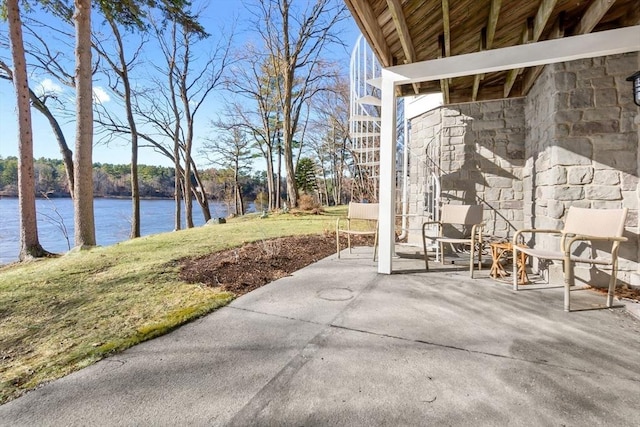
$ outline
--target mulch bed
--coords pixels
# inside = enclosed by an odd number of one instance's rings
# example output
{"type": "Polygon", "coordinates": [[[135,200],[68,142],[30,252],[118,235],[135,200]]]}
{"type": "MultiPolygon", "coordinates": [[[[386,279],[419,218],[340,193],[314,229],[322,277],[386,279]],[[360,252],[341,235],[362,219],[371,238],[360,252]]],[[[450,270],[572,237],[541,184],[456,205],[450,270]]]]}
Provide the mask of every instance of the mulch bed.
{"type": "MultiPolygon", "coordinates": [[[[239,247],[195,258],[186,259],[181,262],[180,278],[189,283],[199,283],[214,287],[240,295],[244,294],[280,278],[287,276],[296,271],[335,253],[336,249],[335,235],[310,235],[286,237],[249,243],[239,247]]],[[[373,246],[373,238],[357,236],[352,238],[352,246],[373,246]]],[[[341,243],[341,249],[347,248],[346,237],[341,243]]]]}

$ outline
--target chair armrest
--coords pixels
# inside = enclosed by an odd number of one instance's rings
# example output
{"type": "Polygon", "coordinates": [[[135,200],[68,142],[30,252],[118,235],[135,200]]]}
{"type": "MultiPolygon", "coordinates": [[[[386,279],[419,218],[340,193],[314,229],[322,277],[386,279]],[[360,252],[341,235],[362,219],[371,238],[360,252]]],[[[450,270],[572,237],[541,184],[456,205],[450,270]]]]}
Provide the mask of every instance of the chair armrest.
{"type": "Polygon", "coordinates": [[[580,240],[588,240],[605,241],[609,241],[616,242],[614,241],[624,242],[628,241],[628,238],[624,237],[613,237],[615,236],[608,237],[610,236],[604,237],[597,236],[583,235],[576,235],[571,238],[571,241],[580,240]]]}
{"type": "Polygon", "coordinates": [[[536,234],[534,233],[556,234],[562,234],[562,230],[552,229],[519,229],[521,230],[517,230],[513,237],[512,242],[515,247],[518,244],[517,239],[522,233],[529,233],[536,234]]]}
{"type": "Polygon", "coordinates": [[[438,230],[437,235],[440,236],[441,234],[442,227],[442,223],[439,221],[427,221],[422,224],[422,232],[421,234],[423,242],[423,246],[424,246],[426,251],[426,243],[427,237],[425,234],[425,230],[427,225],[437,224],[438,226],[438,230]]]}
{"type": "Polygon", "coordinates": [[[336,231],[340,229],[340,222],[342,221],[346,221],[347,225],[348,228],[349,226],[349,218],[337,218],[336,223],[336,231]]]}
{"type": "Polygon", "coordinates": [[[625,237],[621,237],[609,236],[605,237],[585,235],[575,235],[571,237],[564,251],[565,256],[569,256],[571,251],[571,247],[575,242],[580,241],[587,241],[585,240],[594,241],[625,242],[629,239],[625,237]]]}
{"type": "Polygon", "coordinates": [[[422,229],[424,233],[425,227],[426,225],[437,224],[440,226],[441,226],[441,222],[439,221],[427,221],[422,224],[422,229]]]}
{"type": "Polygon", "coordinates": [[[472,230],[471,234],[472,242],[473,244],[476,240],[476,232],[478,236],[478,237],[477,241],[482,242],[482,231],[484,227],[484,223],[478,223],[480,224],[475,224],[472,226],[472,230]]]}

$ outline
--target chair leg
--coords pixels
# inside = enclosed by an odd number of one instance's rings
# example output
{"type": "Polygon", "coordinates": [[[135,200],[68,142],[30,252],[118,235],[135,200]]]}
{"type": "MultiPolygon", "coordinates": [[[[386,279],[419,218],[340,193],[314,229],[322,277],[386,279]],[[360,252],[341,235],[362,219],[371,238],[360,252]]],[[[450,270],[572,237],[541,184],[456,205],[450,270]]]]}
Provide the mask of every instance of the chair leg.
{"type": "Polygon", "coordinates": [[[518,285],[517,263],[517,246],[513,244],[512,250],[512,254],[513,258],[512,262],[513,266],[513,272],[512,276],[513,280],[513,288],[514,292],[519,290],[518,285]]]}
{"type": "Polygon", "coordinates": [[[374,250],[373,261],[375,262],[377,257],[378,239],[378,231],[376,231],[374,241],[374,250]]]}
{"type": "Polygon", "coordinates": [[[337,258],[340,259],[340,250],[339,235],[340,235],[338,231],[336,231],[336,240],[337,254],[337,258]]]}
{"type": "Polygon", "coordinates": [[[423,242],[424,258],[425,262],[425,266],[427,273],[429,270],[428,255],[427,250],[426,239],[424,235],[424,233],[422,237],[423,242]]]}
{"type": "Polygon", "coordinates": [[[470,250],[470,277],[473,278],[474,264],[474,258],[475,246],[472,242],[470,250]]]}
{"type": "Polygon", "coordinates": [[[606,306],[608,307],[612,307],[613,303],[613,299],[615,291],[616,284],[617,278],[617,258],[613,261],[612,265],[612,269],[608,292],[607,297],[606,306]]]}
{"type": "Polygon", "coordinates": [[[573,264],[568,256],[565,256],[563,264],[564,268],[564,275],[565,279],[564,288],[564,311],[569,312],[570,310],[570,289],[575,283],[575,278],[573,268],[573,264]]]}
{"type": "Polygon", "coordinates": [[[351,244],[350,234],[347,234],[348,246],[349,251],[350,255],[352,253],[351,244]]]}
{"type": "Polygon", "coordinates": [[[443,265],[444,265],[444,245],[441,241],[439,245],[440,249],[440,264],[443,265]]]}

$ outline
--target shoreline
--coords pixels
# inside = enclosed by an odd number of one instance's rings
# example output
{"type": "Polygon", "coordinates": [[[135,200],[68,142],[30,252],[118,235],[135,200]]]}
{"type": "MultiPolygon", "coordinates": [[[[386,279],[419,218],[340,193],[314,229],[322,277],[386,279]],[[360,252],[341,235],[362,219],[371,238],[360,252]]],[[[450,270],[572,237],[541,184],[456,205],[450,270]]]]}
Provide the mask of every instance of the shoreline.
{"type": "MultiPolygon", "coordinates": [[[[62,195],[64,196],[53,195],[45,197],[41,195],[37,195],[35,199],[40,199],[44,200],[49,199],[71,199],[71,195],[62,195]]],[[[114,196],[110,195],[108,196],[94,196],[93,199],[116,199],[120,200],[125,199],[131,199],[131,196],[114,196]]],[[[140,200],[174,200],[174,197],[158,197],[147,196],[143,197],[140,197],[140,200]]],[[[18,199],[18,195],[6,195],[0,193],[0,199],[18,199]]],[[[225,203],[215,199],[209,199],[207,200],[221,203],[225,203]]]]}

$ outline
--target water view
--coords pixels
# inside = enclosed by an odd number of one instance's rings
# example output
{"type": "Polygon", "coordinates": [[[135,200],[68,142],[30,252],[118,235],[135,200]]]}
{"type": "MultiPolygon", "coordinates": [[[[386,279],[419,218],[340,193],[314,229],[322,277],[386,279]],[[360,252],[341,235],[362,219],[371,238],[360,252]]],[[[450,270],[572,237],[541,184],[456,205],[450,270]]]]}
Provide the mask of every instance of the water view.
{"type": "MultiPolygon", "coordinates": [[[[69,246],[73,247],[74,235],[73,205],[70,197],[61,199],[37,199],[36,206],[38,217],[38,229],[40,242],[45,249],[51,252],[62,253],[69,250],[69,246]]],[[[111,245],[128,239],[130,231],[131,203],[130,199],[112,199],[100,198],[94,201],[96,233],[97,244],[102,246],[111,245]]],[[[0,265],[18,261],[19,247],[19,211],[17,198],[0,198],[0,265]]],[[[171,231],[174,227],[174,200],[141,200],[141,235],[148,235],[171,231]]],[[[226,204],[210,202],[212,217],[227,217],[226,204]]],[[[194,202],[194,225],[199,226],[204,224],[204,219],[199,206],[194,202]]]]}

